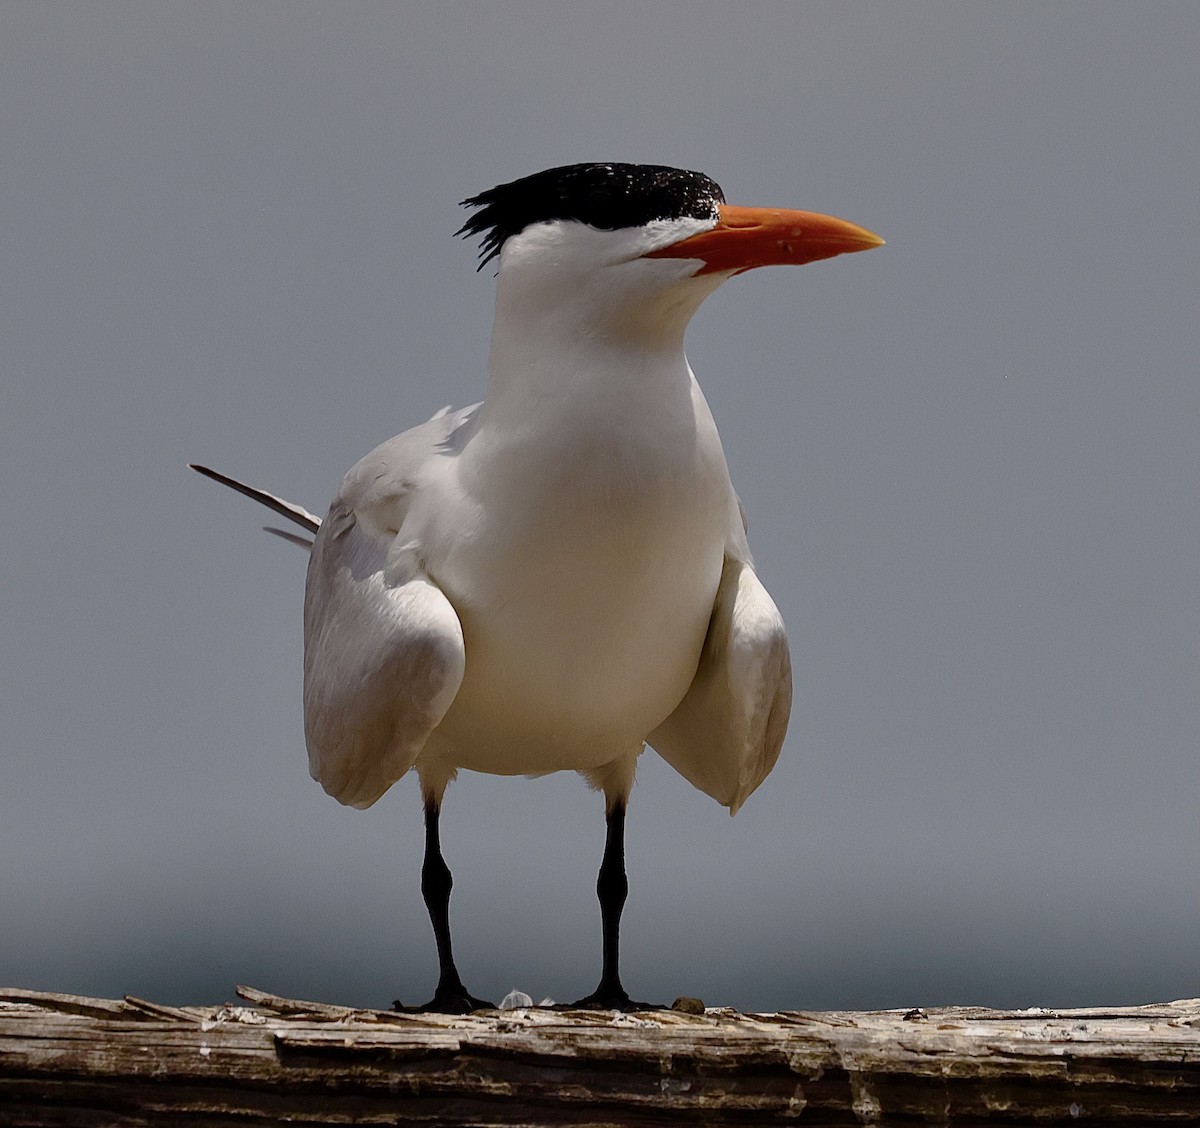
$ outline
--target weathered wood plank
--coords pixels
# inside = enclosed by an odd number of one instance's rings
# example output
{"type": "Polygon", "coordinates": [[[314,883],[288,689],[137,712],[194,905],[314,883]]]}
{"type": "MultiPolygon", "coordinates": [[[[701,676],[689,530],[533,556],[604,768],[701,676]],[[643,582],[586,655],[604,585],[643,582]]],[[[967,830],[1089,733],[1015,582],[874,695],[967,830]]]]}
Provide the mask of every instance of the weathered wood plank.
{"type": "Polygon", "coordinates": [[[171,1007],[136,999],[118,1001],[0,989],[0,1124],[22,1126],[302,1124],[577,1125],[778,1124],[1200,1124],[1200,999],[1145,1007],[1026,1013],[952,1007],[926,1011],[751,1014],[711,1009],[702,1015],[661,1012],[633,1016],[533,1009],[455,1017],[374,1012],[287,999],[239,988],[251,1006],[171,1007]]]}

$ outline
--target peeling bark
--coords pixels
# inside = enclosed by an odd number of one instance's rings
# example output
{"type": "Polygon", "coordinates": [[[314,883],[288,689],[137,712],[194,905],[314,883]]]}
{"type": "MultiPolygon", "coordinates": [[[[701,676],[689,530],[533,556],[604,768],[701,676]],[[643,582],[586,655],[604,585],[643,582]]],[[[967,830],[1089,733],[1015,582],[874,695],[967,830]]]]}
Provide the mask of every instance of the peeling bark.
{"type": "Polygon", "coordinates": [[[962,1007],[921,1011],[741,1013],[711,1008],[700,1016],[669,1011],[632,1015],[533,1008],[460,1017],[368,1011],[281,998],[240,987],[245,1005],[178,1008],[127,997],[123,1002],[0,988],[0,1125],[66,1128],[77,1126],[332,1124],[542,1125],[833,1124],[915,1125],[1200,1123],[1200,1000],[1127,1008],[1011,1012],[962,1007]]]}

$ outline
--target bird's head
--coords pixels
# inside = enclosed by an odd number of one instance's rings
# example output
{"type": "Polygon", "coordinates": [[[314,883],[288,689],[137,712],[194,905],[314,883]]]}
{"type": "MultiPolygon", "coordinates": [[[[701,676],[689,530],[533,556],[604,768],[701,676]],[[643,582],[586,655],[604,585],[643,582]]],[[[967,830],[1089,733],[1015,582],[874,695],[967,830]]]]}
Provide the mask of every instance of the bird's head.
{"type": "Polygon", "coordinates": [[[655,165],[589,162],[550,169],[497,187],[463,202],[476,210],[457,234],[481,237],[481,266],[498,257],[500,285],[523,310],[616,324],[623,329],[642,328],[680,333],[704,298],[732,275],[765,265],[798,265],[881,245],[883,240],[864,228],[830,216],[801,211],[728,205],[719,184],[701,173],[655,165]]]}

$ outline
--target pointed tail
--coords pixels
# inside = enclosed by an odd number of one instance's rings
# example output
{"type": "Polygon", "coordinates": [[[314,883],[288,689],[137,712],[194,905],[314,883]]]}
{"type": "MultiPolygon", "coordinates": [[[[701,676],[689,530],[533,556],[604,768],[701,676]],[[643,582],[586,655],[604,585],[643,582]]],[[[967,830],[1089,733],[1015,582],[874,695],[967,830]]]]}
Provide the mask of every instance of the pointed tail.
{"type": "MultiPolygon", "coordinates": [[[[274,495],[204,466],[196,464],[188,464],[191,469],[254,500],[305,529],[308,533],[315,534],[321,526],[321,519],[301,507],[286,501],[274,495]]],[[[268,527],[266,531],[305,548],[311,548],[312,542],[293,533],[268,527]]]]}

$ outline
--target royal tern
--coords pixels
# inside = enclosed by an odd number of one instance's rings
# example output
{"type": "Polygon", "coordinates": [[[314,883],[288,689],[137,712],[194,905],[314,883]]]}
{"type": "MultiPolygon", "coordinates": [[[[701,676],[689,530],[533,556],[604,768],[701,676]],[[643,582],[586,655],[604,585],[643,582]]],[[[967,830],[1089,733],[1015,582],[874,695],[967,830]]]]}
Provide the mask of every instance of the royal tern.
{"type": "Polygon", "coordinates": [[[458,234],[482,237],[481,265],[499,260],[486,398],[470,408],[444,411],[376,448],[348,472],[323,522],[296,506],[207,470],[314,533],[304,602],[304,718],[311,773],[335,799],[366,809],[412,768],[419,777],[427,827],[422,889],[437,943],[441,977],[428,1009],[458,1013],[490,1005],[468,993],[454,964],[448,916],[452,877],[439,848],[438,820],[445,790],[460,769],[503,775],[575,770],[604,795],[608,833],[597,885],[602,917],[603,968],[598,988],[577,1006],[633,1009],[618,971],[619,922],[627,891],[622,834],[636,763],[647,743],[687,780],[735,813],[773,768],[784,740],[791,700],[790,660],[782,617],[754,572],[741,512],[714,421],[684,353],[684,329],[703,300],[732,275],[763,265],[805,263],[878,246],[883,240],[859,226],[812,212],[728,206],[718,185],[703,174],[660,166],[596,163],[555,168],[499,186],[463,202],[474,211],[458,234]]]}

